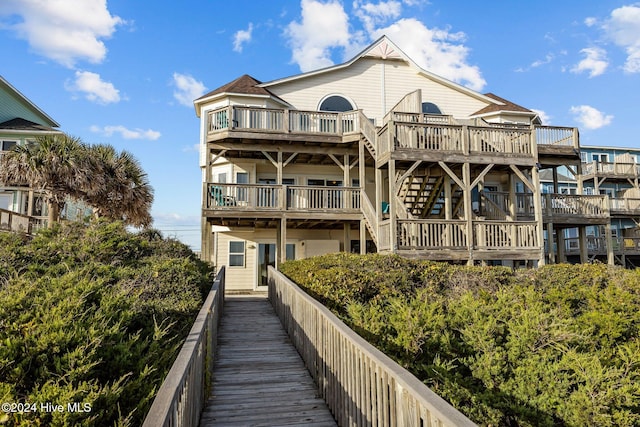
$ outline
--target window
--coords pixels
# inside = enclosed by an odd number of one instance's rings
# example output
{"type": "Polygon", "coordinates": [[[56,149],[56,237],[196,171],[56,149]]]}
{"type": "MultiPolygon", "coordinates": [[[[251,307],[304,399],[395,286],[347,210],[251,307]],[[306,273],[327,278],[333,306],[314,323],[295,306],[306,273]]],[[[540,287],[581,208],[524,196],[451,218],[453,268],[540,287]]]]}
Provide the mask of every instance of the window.
{"type": "Polygon", "coordinates": [[[217,182],[220,183],[226,183],[227,181],[227,174],[225,173],[219,173],[218,176],[217,182]]]}
{"type": "Polygon", "coordinates": [[[10,205],[12,201],[12,194],[10,193],[0,193],[0,209],[3,209],[8,210],[10,205]]]}
{"type": "MultiPolygon", "coordinates": [[[[237,189],[237,200],[245,202],[248,200],[248,188],[244,186],[239,186],[237,189]]],[[[236,172],[236,184],[249,184],[249,174],[245,172],[236,172]]]]}
{"type": "Polygon", "coordinates": [[[333,95],[324,99],[320,104],[319,111],[343,112],[348,111],[352,111],[356,109],[353,106],[350,101],[343,97],[338,95],[333,95]]]}
{"type": "Polygon", "coordinates": [[[423,102],[422,105],[422,113],[426,114],[430,114],[441,115],[443,114],[440,109],[436,104],[429,102],[423,102]]]}
{"type": "Polygon", "coordinates": [[[229,266],[234,266],[245,267],[245,241],[229,241],[229,266]]]}
{"type": "Polygon", "coordinates": [[[8,151],[17,145],[17,141],[3,140],[1,143],[1,151],[8,151]]]}
{"type": "Polygon", "coordinates": [[[605,163],[609,161],[609,157],[608,154],[604,153],[592,153],[592,159],[593,161],[605,163]]]}

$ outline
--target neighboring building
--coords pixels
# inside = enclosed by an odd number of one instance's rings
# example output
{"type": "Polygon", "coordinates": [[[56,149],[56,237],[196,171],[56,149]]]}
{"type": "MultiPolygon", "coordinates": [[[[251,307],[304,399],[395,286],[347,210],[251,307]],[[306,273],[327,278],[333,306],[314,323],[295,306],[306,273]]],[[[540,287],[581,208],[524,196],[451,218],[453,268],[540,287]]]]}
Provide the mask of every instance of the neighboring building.
{"type": "MultiPolygon", "coordinates": [[[[58,130],[59,124],[4,79],[0,75],[0,155],[14,146],[26,144],[34,140],[37,136],[51,134],[58,134],[62,132],[58,130]]],[[[0,187],[0,209],[5,211],[0,222],[0,227],[8,225],[7,220],[9,216],[6,211],[18,213],[22,219],[27,216],[43,221],[47,218],[47,207],[41,195],[26,186],[17,187],[0,187]]]]}
{"type": "Polygon", "coordinates": [[[386,37],[382,37],[347,63],[264,83],[245,75],[197,99],[194,104],[201,121],[202,217],[202,259],[227,266],[231,284],[250,289],[265,285],[266,266],[290,259],[337,251],[398,253],[403,256],[463,263],[483,263],[511,265],[538,265],[566,257],[562,240],[567,228],[576,228],[585,249],[588,227],[610,224],[606,196],[584,196],[560,193],[562,171],[578,172],[581,166],[578,132],[575,128],[542,126],[536,113],[492,94],[481,94],[420,68],[386,37]],[[539,173],[549,174],[553,194],[542,194],[539,173]],[[551,253],[545,253],[545,235],[550,242],[551,253]]]}

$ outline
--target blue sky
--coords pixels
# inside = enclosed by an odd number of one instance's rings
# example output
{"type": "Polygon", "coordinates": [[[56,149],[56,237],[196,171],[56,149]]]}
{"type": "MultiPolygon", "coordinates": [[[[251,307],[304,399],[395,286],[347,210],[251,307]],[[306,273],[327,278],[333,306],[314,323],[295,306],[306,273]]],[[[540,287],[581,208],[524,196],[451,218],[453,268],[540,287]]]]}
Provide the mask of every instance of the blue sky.
{"type": "Polygon", "coordinates": [[[490,92],[539,112],[545,124],[580,127],[581,144],[640,148],[640,120],[636,109],[640,96],[640,3],[620,1],[508,1],[490,2],[433,0],[343,1],[314,0],[278,1],[157,0],[153,2],[124,0],[1,0],[0,5],[0,45],[3,58],[0,75],[61,124],[61,129],[90,143],[108,143],[133,153],[141,162],[155,190],[154,226],[199,250],[200,244],[200,174],[197,149],[200,127],[191,100],[246,73],[264,82],[348,60],[381,35],[386,34],[423,68],[481,92],[490,92]]]}

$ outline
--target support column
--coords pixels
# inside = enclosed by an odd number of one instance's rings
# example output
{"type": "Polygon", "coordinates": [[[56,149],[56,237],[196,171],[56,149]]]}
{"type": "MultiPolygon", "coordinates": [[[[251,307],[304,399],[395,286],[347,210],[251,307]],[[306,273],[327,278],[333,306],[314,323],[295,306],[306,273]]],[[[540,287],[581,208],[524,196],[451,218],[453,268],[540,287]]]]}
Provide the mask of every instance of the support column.
{"type": "Polygon", "coordinates": [[[396,197],[395,178],[395,160],[390,160],[388,165],[389,185],[389,206],[390,228],[390,241],[391,249],[392,253],[396,253],[397,249],[397,224],[396,205],[395,201],[396,197]]]}
{"type": "Polygon", "coordinates": [[[343,225],[344,234],[343,238],[344,240],[343,251],[347,253],[351,253],[351,228],[349,223],[345,222],[343,225]]]}
{"type": "Polygon", "coordinates": [[[361,255],[366,254],[366,231],[367,231],[365,222],[364,218],[360,220],[359,229],[360,253],[361,255]]]}
{"type": "Polygon", "coordinates": [[[565,249],[566,247],[564,229],[560,228],[556,228],[557,246],[557,263],[564,263],[567,261],[565,249]]]}
{"type": "Polygon", "coordinates": [[[548,260],[550,264],[556,264],[556,252],[554,246],[554,229],[553,222],[552,224],[551,222],[547,224],[547,235],[548,255],[549,259],[548,260]]]}
{"type": "Polygon", "coordinates": [[[278,221],[276,229],[276,269],[279,269],[280,265],[286,261],[286,240],[287,242],[286,233],[286,224],[287,220],[285,216],[278,221]]]}
{"type": "Polygon", "coordinates": [[[534,187],[533,198],[534,204],[535,220],[537,224],[537,236],[540,247],[540,253],[538,266],[541,266],[545,264],[544,237],[543,229],[544,229],[542,206],[542,194],[539,176],[538,166],[536,165],[531,168],[532,183],[534,187]]]}
{"type": "Polygon", "coordinates": [[[579,238],[580,258],[580,262],[583,263],[587,263],[588,261],[588,252],[587,243],[586,230],[586,226],[579,226],[578,230],[579,232],[579,238]]]}
{"type": "Polygon", "coordinates": [[[463,190],[464,206],[465,217],[466,221],[467,235],[468,259],[467,264],[472,266],[474,261],[473,256],[473,249],[474,237],[473,222],[472,199],[472,190],[470,186],[471,180],[470,163],[464,163],[462,168],[463,176],[463,182],[464,186],[463,190]]]}
{"type": "Polygon", "coordinates": [[[615,259],[613,249],[613,243],[611,223],[609,221],[605,226],[605,236],[607,252],[607,261],[609,265],[615,265],[615,259]]]}

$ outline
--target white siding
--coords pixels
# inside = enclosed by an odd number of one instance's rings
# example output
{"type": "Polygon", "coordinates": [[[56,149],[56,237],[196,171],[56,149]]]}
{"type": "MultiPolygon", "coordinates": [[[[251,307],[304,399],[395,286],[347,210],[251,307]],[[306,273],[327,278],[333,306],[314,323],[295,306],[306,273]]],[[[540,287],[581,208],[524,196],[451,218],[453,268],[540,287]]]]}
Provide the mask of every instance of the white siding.
{"type": "Polygon", "coordinates": [[[357,109],[362,109],[367,116],[375,119],[378,125],[386,113],[407,94],[418,89],[422,90],[423,101],[433,102],[440,107],[443,113],[457,117],[464,118],[485,107],[488,103],[432,79],[402,61],[396,61],[366,58],[362,58],[346,68],[294,80],[269,87],[271,91],[301,110],[316,110],[321,99],[330,94],[341,94],[354,101],[357,109]]]}

